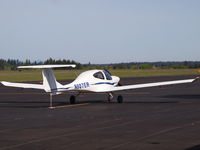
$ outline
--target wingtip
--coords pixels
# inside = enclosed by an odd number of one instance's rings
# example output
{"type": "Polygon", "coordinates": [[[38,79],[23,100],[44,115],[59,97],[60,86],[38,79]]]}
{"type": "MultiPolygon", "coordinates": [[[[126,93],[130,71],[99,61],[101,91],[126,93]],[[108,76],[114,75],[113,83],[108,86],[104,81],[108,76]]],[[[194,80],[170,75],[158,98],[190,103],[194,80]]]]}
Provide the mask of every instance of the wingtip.
{"type": "Polygon", "coordinates": [[[5,86],[6,86],[11,82],[1,81],[0,83],[4,85],[5,86]]]}
{"type": "Polygon", "coordinates": [[[199,76],[197,77],[192,81],[195,82],[199,81],[200,77],[199,76]]]}
{"type": "Polygon", "coordinates": [[[77,66],[74,64],[73,63],[72,68],[75,68],[77,66]]]}
{"type": "Polygon", "coordinates": [[[1,81],[0,83],[5,84],[6,82],[5,81],[1,81]]]}

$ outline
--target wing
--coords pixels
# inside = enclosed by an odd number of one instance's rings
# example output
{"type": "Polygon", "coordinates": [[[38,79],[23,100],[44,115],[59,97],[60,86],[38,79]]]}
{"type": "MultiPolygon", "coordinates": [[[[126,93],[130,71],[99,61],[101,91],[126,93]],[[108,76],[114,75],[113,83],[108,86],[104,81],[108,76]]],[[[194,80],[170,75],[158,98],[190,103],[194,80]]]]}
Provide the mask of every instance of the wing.
{"type": "Polygon", "coordinates": [[[6,86],[14,87],[25,88],[39,89],[43,89],[44,91],[44,86],[39,84],[33,84],[19,83],[14,83],[2,81],[1,83],[6,86]]]}
{"type": "Polygon", "coordinates": [[[173,81],[157,82],[153,83],[139,84],[133,85],[121,86],[111,87],[107,89],[103,89],[103,90],[97,92],[109,92],[120,91],[127,90],[136,89],[143,88],[154,87],[159,86],[170,85],[177,84],[190,83],[196,80],[197,78],[196,79],[192,79],[180,80],[173,81]]]}

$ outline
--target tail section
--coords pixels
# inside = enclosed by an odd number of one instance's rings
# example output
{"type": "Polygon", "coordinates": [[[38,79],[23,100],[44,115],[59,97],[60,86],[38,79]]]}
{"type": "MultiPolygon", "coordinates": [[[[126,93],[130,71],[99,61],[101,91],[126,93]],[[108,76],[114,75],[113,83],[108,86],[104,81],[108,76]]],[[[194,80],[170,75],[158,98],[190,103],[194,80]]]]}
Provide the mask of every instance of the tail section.
{"type": "Polygon", "coordinates": [[[1,83],[6,86],[15,87],[25,88],[42,89],[46,91],[47,92],[56,93],[58,88],[62,88],[64,86],[62,85],[56,81],[56,79],[52,70],[52,68],[58,68],[69,67],[73,67],[73,68],[77,65],[37,65],[35,66],[20,66],[17,68],[27,68],[38,69],[42,69],[43,83],[42,85],[38,84],[21,83],[14,83],[2,81],[1,83]]]}

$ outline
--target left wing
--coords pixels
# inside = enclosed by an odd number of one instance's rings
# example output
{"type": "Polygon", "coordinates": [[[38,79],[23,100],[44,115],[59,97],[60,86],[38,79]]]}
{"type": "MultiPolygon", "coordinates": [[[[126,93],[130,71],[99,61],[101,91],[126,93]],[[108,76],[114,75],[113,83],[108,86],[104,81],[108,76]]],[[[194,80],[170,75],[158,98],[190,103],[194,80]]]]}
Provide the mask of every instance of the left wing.
{"type": "Polygon", "coordinates": [[[25,88],[40,89],[44,90],[44,86],[39,84],[35,84],[21,83],[15,83],[2,81],[1,83],[6,86],[13,87],[25,88]]]}
{"type": "Polygon", "coordinates": [[[97,91],[100,92],[112,92],[117,91],[128,90],[142,88],[154,87],[159,86],[169,85],[178,84],[189,83],[194,82],[197,78],[198,80],[198,77],[194,79],[179,80],[173,81],[157,82],[153,83],[139,84],[134,85],[120,86],[112,87],[105,89],[100,90],[102,91],[97,91]]]}

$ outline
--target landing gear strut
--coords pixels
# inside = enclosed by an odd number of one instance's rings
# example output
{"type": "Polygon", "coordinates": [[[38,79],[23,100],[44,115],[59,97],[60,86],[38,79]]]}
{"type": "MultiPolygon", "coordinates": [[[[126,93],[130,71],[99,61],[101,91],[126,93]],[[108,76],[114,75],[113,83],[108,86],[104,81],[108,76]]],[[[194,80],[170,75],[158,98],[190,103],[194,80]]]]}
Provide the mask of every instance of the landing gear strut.
{"type": "Polygon", "coordinates": [[[108,102],[110,102],[113,98],[113,97],[112,93],[108,93],[108,102]]]}
{"type": "Polygon", "coordinates": [[[70,104],[75,104],[76,99],[77,98],[73,95],[70,96],[70,102],[69,100],[70,104]]]}
{"type": "Polygon", "coordinates": [[[55,108],[53,106],[53,93],[50,93],[50,104],[49,108],[51,109],[55,108]]]}
{"type": "MultiPolygon", "coordinates": [[[[122,95],[118,95],[117,100],[118,103],[123,103],[123,96],[122,95]]],[[[108,93],[108,102],[110,102],[113,98],[113,93],[108,93]]]]}

